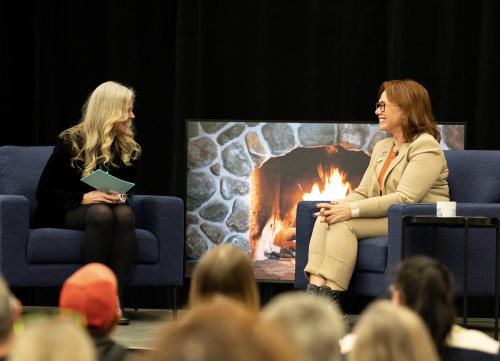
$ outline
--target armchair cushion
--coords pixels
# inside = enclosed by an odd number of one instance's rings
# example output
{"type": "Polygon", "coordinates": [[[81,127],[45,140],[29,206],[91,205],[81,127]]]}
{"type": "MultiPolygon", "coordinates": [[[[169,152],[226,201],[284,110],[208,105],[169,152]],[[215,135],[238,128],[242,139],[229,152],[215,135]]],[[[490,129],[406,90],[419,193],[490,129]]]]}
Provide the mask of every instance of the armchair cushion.
{"type": "MultiPolygon", "coordinates": [[[[27,260],[31,263],[83,263],[81,248],[82,239],[84,232],[82,231],[61,229],[42,228],[38,229],[30,230],[27,247],[27,260]]],[[[137,228],[136,232],[139,244],[137,256],[134,263],[156,263],[159,259],[159,248],[158,241],[151,232],[137,228]]]]}
{"type": "Polygon", "coordinates": [[[362,239],[358,241],[358,256],[355,267],[355,271],[366,271],[384,273],[387,265],[388,249],[388,237],[377,237],[375,238],[362,239]]]}

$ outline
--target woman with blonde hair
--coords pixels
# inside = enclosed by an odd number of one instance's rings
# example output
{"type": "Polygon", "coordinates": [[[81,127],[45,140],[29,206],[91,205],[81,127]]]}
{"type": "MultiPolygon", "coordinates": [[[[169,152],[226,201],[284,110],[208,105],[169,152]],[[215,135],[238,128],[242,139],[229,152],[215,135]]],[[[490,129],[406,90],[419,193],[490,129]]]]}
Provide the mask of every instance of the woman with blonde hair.
{"type": "Polygon", "coordinates": [[[229,244],[214,247],[204,254],[196,266],[193,273],[189,295],[189,302],[192,307],[211,299],[216,295],[220,294],[240,302],[245,305],[247,309],[257,314],[259,310],[259,298],[254,275],[254,269],[251,261],[248,255],[240,248],[229,244]]]}
{"type": "Polygon", "coordinates": [[[9,359],[11,361],[65,361],[69,360],[78,361],[97,361],[97,354],[94,346],[88,334],[83,329],[68,321],[56,319],[52,320],[36,321],[26,327],[24,334],[19,338],[9,359]]]}
{"type": "MultiPolygon", "coordinates": [[[[349,336],[352,343],[352,349],[348,357],[350,361],[438,361],[439,358],[434,344],[425,325],[417,314],[404,307],[396,307],[386,300],[375,302],[367,308],[356,325],[353,334],[349,336]]],[[[342,342],[342,348],[348,347],[349,337],[348,335],[342,342]]]]}
{"type": "Polygon", "coordinates": [[[141,152],[141,148],[134,139],[134,129],[132,121],[135,117],[133,110],[135,94],[132,89],[115,82],[109,81],[98,86],[90,95],[82,110],[82,118],[78,124],[62,132],[40,178],[36,193],[38,203],[34,217],[35,228],[63,228],[85,231],[81,246],[84,263],[98,262],[108,265],[117,276],[121,307],[123,315],[121,323],[128,324],[129,320],[123,309],[122,296],[124,280],[136,256],[138,244],[135,228],[135,218],[131,208],[135,187],[123,195],[113,191],[109,194],[91,187],[80,180],[99,169],[127,182],[134,183],[136,172],[136,161],[141,152]]]}

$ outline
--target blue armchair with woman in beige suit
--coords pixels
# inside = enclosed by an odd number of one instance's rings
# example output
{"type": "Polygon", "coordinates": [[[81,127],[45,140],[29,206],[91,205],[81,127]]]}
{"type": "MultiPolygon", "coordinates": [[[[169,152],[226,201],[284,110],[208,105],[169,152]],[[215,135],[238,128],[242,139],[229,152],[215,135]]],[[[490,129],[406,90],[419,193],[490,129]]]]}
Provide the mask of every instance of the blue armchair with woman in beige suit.
{"type": "MultiPolygon", "coordinates": [[[[313,215],[317,218],[310,241],[308,263],[304,271],[310,283],[307,287],[307,293],[326,297],[342,308],[342,303],[356,264],[358,239],[388,236],[388,209],[391,204],[414,203],[432,203],[449,200],[449,191],[447,182],[448,170],[445,157],[439,143],[441,135],[434,118],[428,92],[422,85],[410,80],[396,80],[384,82],[381,86],[375,113],[379,119],[379,129],[393,135],[375,144],[369,165],[358,188],[341,200],[318,204],[319,211],[313,215]]],[[[343,313],[338,317],[345,317],[343,313]]]]}

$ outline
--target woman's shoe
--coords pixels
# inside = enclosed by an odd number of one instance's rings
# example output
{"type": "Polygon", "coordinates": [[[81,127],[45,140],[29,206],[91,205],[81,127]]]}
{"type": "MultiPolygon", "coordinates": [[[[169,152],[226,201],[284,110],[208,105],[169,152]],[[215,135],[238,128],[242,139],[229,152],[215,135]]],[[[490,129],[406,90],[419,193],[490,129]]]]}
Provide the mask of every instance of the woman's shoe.
{"type": "Polygon", "coordinates": [[[119,325],[129,325],[130,321],[130,320],[123,306],[122,299],[123,298],[119,297],[117,299],[118,307],[121,311],[122,316],[121,317],[119,325]]]}
{"type": "Polygon", "coordinates": [[[319,295],[324,297],[331,301],[331,303],[337,307],[329,307],[330,311],[337,317],[343,319],[345,324],[346,329],[348,332],[348,324],[347,315],[344,313],[343,308],[345,293],[344,291],[331,290],[331,288],[327,286],[322,286],[319,292],[319,295]]]}
{"type": "Polygon", "coordinates": [[[122,309],[122,316],[120,320],[120,325],[129,325],[130,321],[130,320],[124,309],[122,309]]]}

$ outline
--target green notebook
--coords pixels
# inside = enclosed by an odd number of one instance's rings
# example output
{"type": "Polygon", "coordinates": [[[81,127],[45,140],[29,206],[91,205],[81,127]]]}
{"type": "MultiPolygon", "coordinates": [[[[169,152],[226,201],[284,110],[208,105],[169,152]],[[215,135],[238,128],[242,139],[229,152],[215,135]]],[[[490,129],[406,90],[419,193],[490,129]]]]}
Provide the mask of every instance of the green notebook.
{"type": "Polygon", "coordinates": [[[99,190],[103,191],[107,193],[111,190],[121,193],[125,193],[132,188],[136,184],[127,182],[115,177],[108,174],[99,169],[91,174],[81,179],[85,183],[99,190]]]}

